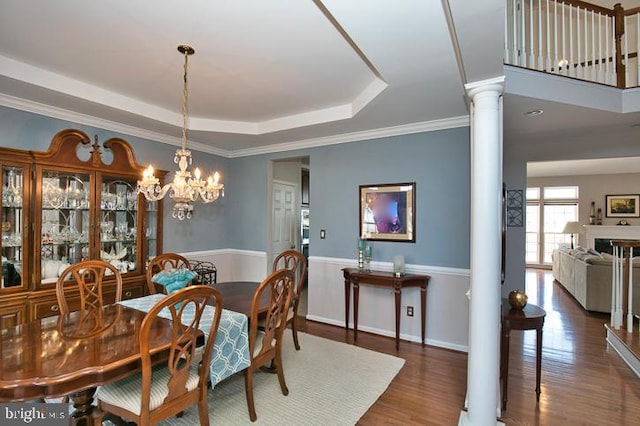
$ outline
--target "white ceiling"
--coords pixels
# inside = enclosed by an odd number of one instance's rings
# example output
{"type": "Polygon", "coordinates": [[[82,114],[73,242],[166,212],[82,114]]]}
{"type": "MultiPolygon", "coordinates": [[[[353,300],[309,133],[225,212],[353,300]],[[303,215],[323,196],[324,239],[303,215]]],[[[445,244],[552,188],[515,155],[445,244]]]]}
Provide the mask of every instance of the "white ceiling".
{"type": "Polygon", "coordinates": [[[412,132],[440,126],[466,125],[469,118],[462,84],[502,75],[503,0],[472,2],[465,0],[274,0],[209,0],[136,2],[121,0],[105,2],[0,0],[0,104],[63,118],[70,112],[75,120],[175,144],[180,136],[183,59],[175,48],[184,42],[193,45],[197,53],[189,59],[190,108],[189,137],[193,148],[230,156],[295,147],[299,145],[328,143],[387,132],[412,132]]]}

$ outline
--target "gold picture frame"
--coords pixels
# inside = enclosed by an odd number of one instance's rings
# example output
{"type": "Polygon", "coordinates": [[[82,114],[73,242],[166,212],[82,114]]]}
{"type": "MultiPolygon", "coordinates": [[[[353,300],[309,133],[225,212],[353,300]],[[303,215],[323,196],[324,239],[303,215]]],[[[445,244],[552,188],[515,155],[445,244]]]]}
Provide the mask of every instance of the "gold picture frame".
{"type": "Polygon", "coordinates": [[[360,232],[359,236],[365,239],[375,241],[408,242],[415,243],[415,193],[416,185],[414,181],[409,183],[363,185],[359,186],[359,226],[360,232]]]}

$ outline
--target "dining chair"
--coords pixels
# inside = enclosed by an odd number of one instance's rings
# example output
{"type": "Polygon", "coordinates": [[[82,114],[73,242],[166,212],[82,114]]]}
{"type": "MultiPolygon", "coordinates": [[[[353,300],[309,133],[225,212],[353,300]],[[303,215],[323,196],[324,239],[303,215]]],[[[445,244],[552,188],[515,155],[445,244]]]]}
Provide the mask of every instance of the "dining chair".
{"type": "Polygon", "coordinates": [[[146,281],[149,294],[166,293],[166,288],[159,284],[153,282],[153,276],[161,271],[176,270],[182,268],[191,269],[190,262],[184,257],[176,253],[165,253],[154,257],[148,264],[146,272],[146,281]]]}
{"type": "Polygon", "coordinates": [[[113,415],[129,419],[140,425],[148,425],[155,424],[162,420],[181,413],[192,405],[197,404],[201,425],[209,425],[208,398],[207,392],[208,388],[210,361],[222,311],[222,297],[218,291],[208,286],[189,286],[175,292],[162,299],[149,310],[142,323],[139,334],[139,342],[142,359],[142,371],[136,374],[98,388],[96,395],[98,406],[103,412],[103,416],[113,415]],[[150,352],[150,340],[159,338],[153,325],[158,317],[166,318],[169,314],[173,325],[167,359],[157,364],[158,354],[150,352]],[[198,341],[202,334],[201,329],[207,334],[202,358],[197,348],[198,341]]]}
{"type": "Polygon", "coordinates": [[[70,288],[75,285],[79,291],[80,299],[79,311],[83,312],[94,311],[98,312],[105,303],[104,297],[105,289],[105,280],[115,279],[115,302],[119,302],[122,297],[122,277],[118,269],[114,266],[101,260],[86,260],[74,264],[66,268],[60,275],[56,284],[56,295],[60,314],[66,314],[74,310],[70,307],[67,299],[70,288]]]}
{"type": "Polygon", "coordinates": [[[255,421],[257,417],[254,404],[253,385],[253,375],[255,371],[269,363],[277,375],[283,395],[288,395],[288,390],[285,381],[282,363],[281,345],[284,329],[286,325],[286,317],[292,298],[294,282],[294,275],[292,271],[286,269],[273,272],[263,280],[256,290],[252,302],[251,314],[249,320],[249,342],[250,364],[245,371],[245,387],[247,403],[251,421],[255,421]],[[258,319],[260,312],[260,300],[264,292],[270,292],[270,303],[267,312],[262,314],[264,318],[262,330],[258,323],[258,319]]]}
{"type": "Polygon", "coordinates": [[[275,271],[282,269],[289,269],[294,273],[295,281],[291,305],[287,313],[287,324],[291,324],[292,335],[296,350],[300,350],[297,332],[298,330],[296,318],[297,319],[301,293],[302,293],[307,277],[306,273],[307,269],[307,264],[306,259],[301,252],[294,250],[286,250],[278,255],[274,260],[272,270],[275,271]]]}

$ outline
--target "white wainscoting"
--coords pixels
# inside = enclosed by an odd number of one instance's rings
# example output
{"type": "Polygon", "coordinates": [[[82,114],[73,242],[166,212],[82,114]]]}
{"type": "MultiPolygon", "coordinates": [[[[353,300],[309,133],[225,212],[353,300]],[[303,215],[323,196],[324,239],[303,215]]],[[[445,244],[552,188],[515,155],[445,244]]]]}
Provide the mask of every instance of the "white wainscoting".
{"type": "MultiPolygon", "coordinates": [[[[469,288],[470,270],[422,265],[406,265],[407,272],[431,275],[427,291],[426,344],[466,352],[468,348],[468,320],[469,303],[466,293],[469,288]]],[[[309,260],[308,307],[307,319],[344,327],[344,281],[341,269],[345,267],[357,267],[357,262],[353,259],[332,258],[311,256],[309,260]]],[[[266,252],[231,249],[214,250],[182,253],[186,258],[213,262],[218,270],[218,281],[260,281],[267,276],[266,252]]],[[[359,330],[394,337],[395,333],[394,300],[393,290],[362,285],[360,289],[359,318],[359,330]]],[[[407,288],[402,291],[401,339],[420,343],[420,288],[407,288]],[[414,317],[405,316],[407,305],[414,306],[414,317]]],[[[372,262],[372,269],[392,271],[392,262],[372,262]]],[[[353,326],[353,308],[351,307],[350,327],[353,326]]]]}
{"type": "MultiPolygon", "coordinates": [[[[427,290],[426,344],[467,352],[468,348],[468,339],[469,303],[466,293],[469,288],[470,270],[419,265],[406,265],[407,273],[426,274],[432,276],[427,290]]],[[[309,280],[308,319],[344,327],[344,281],[341,269],[347,267],[357,267],[357,262],[352,259],[331,258],[310,256],[309,261],[309,280]]],[[[393,290],[376,287],[361,285],[359,307],[359,330],[395,337],[394,299],[393,290]]],[[[400,337],[404,340],[420,342],[420,288],[407,288],[402,291],[402,303],[400,337]],[[407,305],[414,306],[414,317],[408,317],[405,310],[407,305]]],[[[376,270],[393,270],[393,262],[372,262],[372,268],[376,270]]],[[[350,327],[353,327],[353,308],[350,307],[350,327]]]]}
{"type": "Polygon", "coordinates": [[[234,281],[262,281],[267,275],[266,252],[245,250],[229,249],[221,249],[219,250],[214,250],[180,253],[185,257],[190,260],[208,261],[214,263],[217,269],[217,282],[234,281]]]}

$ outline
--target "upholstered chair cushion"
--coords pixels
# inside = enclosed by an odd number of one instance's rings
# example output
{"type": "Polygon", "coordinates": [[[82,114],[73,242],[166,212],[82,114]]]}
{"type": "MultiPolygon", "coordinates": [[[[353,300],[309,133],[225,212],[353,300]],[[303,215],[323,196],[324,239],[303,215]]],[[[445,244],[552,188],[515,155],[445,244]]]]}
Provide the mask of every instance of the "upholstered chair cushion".
{"type": "MultiPolygon", "coordinates": [[[[99,388],[96,394],[96,398],[107,403],[121,407],[140,416],[141,402],[142,377],[140,373],[106,385],[99,388]]],[[[150,411],[158,408],[164,401],[168,394],[167,382],[171,377],[166,367],[162,368],[154,369],[151,389],[150,406],[150,411]]],[[[197,388],[199,379],[197,366],[193,365],[190,369],[186,385],[188,392],[197,388]]]]}

